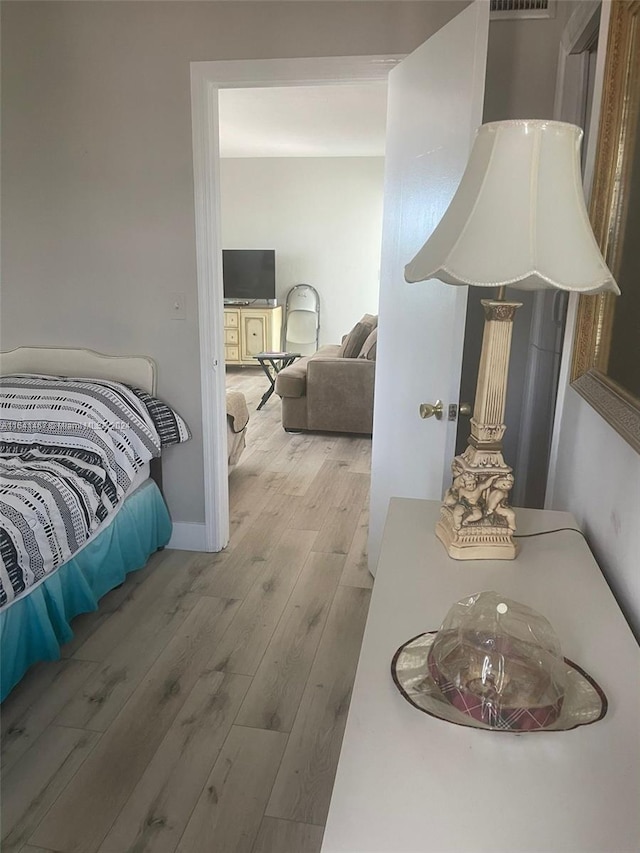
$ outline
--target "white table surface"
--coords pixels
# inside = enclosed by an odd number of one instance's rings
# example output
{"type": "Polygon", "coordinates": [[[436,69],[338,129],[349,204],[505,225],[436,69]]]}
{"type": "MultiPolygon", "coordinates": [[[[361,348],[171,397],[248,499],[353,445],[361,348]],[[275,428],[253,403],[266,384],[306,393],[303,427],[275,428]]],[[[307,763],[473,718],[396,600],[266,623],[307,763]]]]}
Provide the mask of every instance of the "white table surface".
{"type": "MultiPolygon", "coordinates": [[[[504,853],[566,851],[620,853],[640,850],[640,650],[582,536],[569,531],[520,541],[522,550],[515,561],[457,561],[449,559],[433,532],[439,509],[437,502],[393,498],[388,519],[321,853],[438,853],[449,851],[504,853]],[[515,735],[476,730],[448,724],[416,710],[400,695],[390,676],[390,662],[399,645],[423,631],[437,629],[454,601],[490,588],[534,608],[549,619],[561,641],[563,653],[593,676],[608,696],[609,708],[604,720],[566,732],[543,732],[515,735]]],[[[518,510],[518,534],[576,525],[571,514],[551,511],[518,510]]]]}

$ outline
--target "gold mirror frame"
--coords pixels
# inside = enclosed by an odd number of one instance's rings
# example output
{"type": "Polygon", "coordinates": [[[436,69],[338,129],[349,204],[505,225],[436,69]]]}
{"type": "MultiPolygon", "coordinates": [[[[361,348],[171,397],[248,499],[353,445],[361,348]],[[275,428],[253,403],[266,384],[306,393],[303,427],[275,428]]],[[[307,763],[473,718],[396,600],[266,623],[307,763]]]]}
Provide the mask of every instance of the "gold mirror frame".
{"type": "MultiPolygon", "coordinates": [[[[640,0],[612,0],[595,169],[590,215],[596,239],[613,274],[617,277],[623,245],[627,196],[634,145],[640,145],[640,139],[635,139],[640,103],[640,0]]],[[[572,386],[636,451],[640,453],[640,399],[607,375],[610,348],[614,328],[615,296],[610,293],[594,296],[581,296],[578,309],[571,376],[572,386]]]]}

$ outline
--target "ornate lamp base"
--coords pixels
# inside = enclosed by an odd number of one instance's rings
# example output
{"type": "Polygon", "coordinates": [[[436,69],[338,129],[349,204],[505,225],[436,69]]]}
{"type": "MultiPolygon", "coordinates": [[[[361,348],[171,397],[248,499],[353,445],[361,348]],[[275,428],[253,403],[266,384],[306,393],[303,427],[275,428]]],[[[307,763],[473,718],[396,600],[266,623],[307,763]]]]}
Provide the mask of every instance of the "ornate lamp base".
{"type": "Polygon", "coordinates": [[[438,538],[443,544],[450,557],[460,560],[497,559],[514,559],[517,554],[517,547],[512,537],[512,531],[507,528],[489,523],[476,524],[455,529],[453,522],[451,509],[443,506],[441,510],[441,518],[437,523],[435,531],[438,538]]]}
{"type": "Polygon", "coordinates": [[[514,559],[518,550],[512,536],[516,528],[514,511],[508,504],[508,497],[514,481],[512,469],[506,465],[500,450],[481,450],[469,444],[463,454],[455,458],[452,463],[453,483],[445,495],[441,512],[441,518],[436,527],[436,534],[447,550],[449,556],[461,560],[486,559],[514,559]]]}
{"type": "Polygon", "coordinates": [[[471,422],[471,432],[466,450],[452,461],[453,482],[444,497],[440,520],[436,527],[436,534],[445,547],[450,557],[460,560],[495,559],[515,559],[517,551],[513,536],[516,528],[515,515],[507,500],[514,483],[513,471],[504,461],[502,454],[502,440],[505,430],[504,413],[513,317],[520,303],[512,303],[501,300],[481,300],[485,313],[485,325],[474,412],[471,422]]]}

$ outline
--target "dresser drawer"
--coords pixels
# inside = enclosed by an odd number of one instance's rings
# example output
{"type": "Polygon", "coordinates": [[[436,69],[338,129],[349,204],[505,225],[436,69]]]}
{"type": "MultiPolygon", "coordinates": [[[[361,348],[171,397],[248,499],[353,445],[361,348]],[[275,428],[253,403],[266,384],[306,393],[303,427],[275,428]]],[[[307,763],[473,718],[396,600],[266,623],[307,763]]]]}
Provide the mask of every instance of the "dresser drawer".
{"type": "Polygon", "coordinates": [[[239,312],[236,310],[224,310],[224,324],[225,328],[233,328],[237,329],[239,326],[239,312]]]}
{"type": "Polygon", "coordinates": [[[224,339],[225,345],[231,344],[237,346],[239,343],[239,328],[225,328],[224,333],[224,339]]]}
{"type": "Polygon", "coordinates": [[[225,345],[225,362],[240,362],[239,347],[237,346],[229,345],[225,345]]]}

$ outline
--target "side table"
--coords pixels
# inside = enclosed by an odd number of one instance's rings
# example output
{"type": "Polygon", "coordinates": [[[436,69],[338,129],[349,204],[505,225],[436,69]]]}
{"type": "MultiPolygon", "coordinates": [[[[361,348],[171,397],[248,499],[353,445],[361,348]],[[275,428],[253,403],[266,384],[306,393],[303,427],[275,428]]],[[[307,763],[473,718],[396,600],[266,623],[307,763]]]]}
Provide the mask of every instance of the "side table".
{"type": "Polygon", "coordinates": [[[283,369],[291,364],[297,359],[301,357],[301,353],[283,352],[262,352],[255,355],[254,357],[260,364],[271,385],[262,397],[257,409],[260,410],[272,395],[275,389],[275,382],[277,374],[283,369]]]}
{"type": "MultiPolygon", "coordinates": [[[[640,755],[640,649],[586,543],[577,532],[567,531],[517,540],[521,550],[514,562],[492,560],[459,562],[449,558],[433,532],[440,513],[440,502],[392,498],[387,521],[321,853],[597,853],[630,853],[639,849],[640,755]],[[466,596],[489,588],[534,608],[548,618],[558,635],[564,654],[593,676],[608,697],[609,711],[601,721],[569,731],[514,734],[455,726],[418,711],[402,697],[391,679],[390,664],[397,647],[426,630],[437,630],[451,605],[466,596]]],[[[576,526],[575,519],[566,512],[518,509],[518,535],[576,526]]]]}

